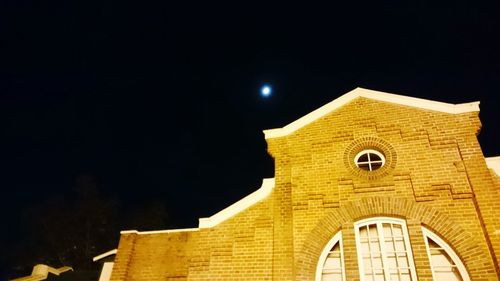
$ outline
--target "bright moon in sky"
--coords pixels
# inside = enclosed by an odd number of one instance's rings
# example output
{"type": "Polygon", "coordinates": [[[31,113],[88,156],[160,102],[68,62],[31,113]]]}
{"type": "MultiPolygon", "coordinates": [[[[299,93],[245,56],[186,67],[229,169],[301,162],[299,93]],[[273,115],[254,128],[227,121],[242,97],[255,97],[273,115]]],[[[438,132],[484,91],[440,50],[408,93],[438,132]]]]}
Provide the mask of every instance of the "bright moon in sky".
{"type": "Polygon", "coordinates": [[[269,97],[271,95],[272,91],[272,90],[271,86],[267,85],[263,85],[265,86],[262,86],[261,91],[261,95],[264,97],[269,97]]]}

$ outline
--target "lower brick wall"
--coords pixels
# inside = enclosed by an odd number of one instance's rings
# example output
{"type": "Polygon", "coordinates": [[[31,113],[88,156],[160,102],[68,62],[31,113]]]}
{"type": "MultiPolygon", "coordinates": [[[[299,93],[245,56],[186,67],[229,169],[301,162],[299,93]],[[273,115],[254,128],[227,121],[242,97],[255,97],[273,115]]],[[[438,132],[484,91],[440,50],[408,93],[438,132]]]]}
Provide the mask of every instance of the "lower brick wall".
{"type": "MultiPolygon", "coordinates": [[[[236,217],[214,229],[205,229],[187,232],[148,234],[144,235],[132,233],[122,235],[111,280],[243,280],[281,280],[272,273],[276,255],[273,240],[273,224],[271,218],[263,215],[269,211],[270,205],[266,201],[247,211],[246,216],[236,217]]],[[[353,224],[358,220],[374,216],[382,216],[402,218],[406,220],[410,236],[413,254],[419,280],[423,281],[432,280],[429,263],[421,230],[422,225],[438,234],[453,248],[466,265],[472,280],[497,280],[490,253],[483,237],[470,234],[479,232],[470,230],[481,226],[475,221],[460,221],[426,203],[418,203],[404,198],[373,197],[347,202],[338,208],[331,209],[325,213],[301,244],[297,244],[293,264],[288,265],[290,272],[294,272],[293,280],[314,280],[319,256],[326,244],[338,231],[342,231],[346,280],[359,281],[359,274],[353,224]]]]}
{"type": "Polygon", "coordinates": [[[123,234],[120,241],[111,279],[113,280],[186,280],[188,273],[187,253],[188,245],[188,241],[191,235],[191,232],[176,232],[174,233],[161,233],[145,235],[134,233],[123,234]]]}
{"type": "Polygon", "coordinates": [[[213,228],[184,232],[143,234],[139,233],[130,233],[122,234],[111,280],[146,280],[150,281],[183,280],[272,280],[274,236],[272,218],[269,214],[272,206],[266,200],[246,210],[241,216],[235,217],[213,228]]]}

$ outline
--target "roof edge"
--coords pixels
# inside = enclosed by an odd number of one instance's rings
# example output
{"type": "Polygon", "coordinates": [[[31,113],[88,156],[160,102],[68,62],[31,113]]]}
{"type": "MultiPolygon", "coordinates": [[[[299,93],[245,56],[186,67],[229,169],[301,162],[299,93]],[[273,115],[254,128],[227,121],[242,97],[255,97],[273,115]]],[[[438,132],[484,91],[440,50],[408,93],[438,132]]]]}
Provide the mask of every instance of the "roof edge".
{"type": "MultiPolygon", "coordinates": [[[[215,214],[209,217],[199,218],[199,228],[172,229],[151,231],[125,230],[120,232],[121,235],[128,234],[146,235],[153,234],[162,234],[182,232],[189,232],[198,231],[201,229],[213,227],[230,218],[257,203],[267,197],[273,190],[275,183],[275,178],[264,178],[261,187],[257,190],[236,202],[215,214]]],[[[107,254],[105,253],[101,255],[107,254]]]]}
{"type": "Polygon", "coordinates": [[[412,97],[371,90],[358,87],[327,104],[317,109],[289,124],[281,128],[269,129],[263,131],[266,139],[276,138],[288,135],[305,126],[315,121],[329,113],[341,107],[355,99],[360,97],[407,106],[452,114],[459,114],[469,112],[478,112],[480,101],[458,104],[453,104],[412,97]]]}
{"type": "Polygon", "coordinates": [[[183,229],[168,229],[164,230],[146,231],[130,230],[126,230],[120,231],[120,234],[136,234],[140,235],[157,234],[175,233],[178,232],[188,232],[197,231],[200,229],[196,228],[185,228],[183,229]]]}
{"type": "Polygon", "coordinates": [[[45,264],[36,264],[33,268],[31,275],[30,275],[23,277],[12,279],[9,280],[12,281],[39,281],[48,279],[49,273],[51,273],[58,276],[62,273],[69,271],[74,271],[72,267],[66,266],[64,266],[57,268],[52,267],[45,264]]]}
{"type": "Polygon", "coordinates": [[[485,158],[486,163],[488,168],[494,171],[496,175],[500,177],[500,156],[495,156],[497,157],[489,157],[485,158]]]}
{"type": "Polygon", "coordinates": [[[93,257],[93,260],[94,262],[106,257],[110,256],[117,253],[117,249],[112,249],[114,250],[111,250],[97,256],[93,257]]]}
{"type": "Polygon", "coordinates": [[[210,228],[215,226],[239,213],[260,201],[267,197],[272,191],[274,187],[275,183],[275,178],[264,178],[261,186],[259,189],[215,214],[210,217],[204,218],[199,218],[199,228],[210,228]]]}

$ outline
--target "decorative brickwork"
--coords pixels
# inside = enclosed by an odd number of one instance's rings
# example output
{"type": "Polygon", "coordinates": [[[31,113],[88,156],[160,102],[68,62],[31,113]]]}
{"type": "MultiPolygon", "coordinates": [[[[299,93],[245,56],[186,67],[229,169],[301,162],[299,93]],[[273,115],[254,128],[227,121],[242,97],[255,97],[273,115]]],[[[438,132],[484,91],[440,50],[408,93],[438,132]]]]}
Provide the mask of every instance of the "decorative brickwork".
{"type": "Polygon", "coordinates": [[[392,146],[386,141],[380,138],[374,137],[363,137],[357,139],[348,145],[344,153],[344,165],[350,168],[351,172],[356,176],[363,177],[369,180],[375,180],[373,179],[381,178],[387,175],[395,168],[397,160],[397,156],[396,152],[392,146]],[[360,152],[367,149],[373,149],[381,152],[385,158],[385,165],[379,169],[374,171],[368,171],[358,168],[354,161],[355,156],[360,152]]]}
{"type": "Polygon", "coordinates": [[[121,236],[111,280],[177,281],[208,280],[317,280],[319,258],[328,242],[341,230],[342,234],[343,273],[347,281],[360,281],[358,261],[359,249],[356,243],[354,224],[362,219],[382,217],[403,219],[406,225],[415,274],[420,281],[432,281],[433,275],[422,227],[432,232],[449,246],[463,264],[471,281],[499,280],[500,230],[500,177],[487,166],[476,136],[481,127],[477,104],[453,105],[415,99],[361,89],[357,89],[283,128],[265,131],[268,151],[275,161],[275,176],[273,189],[242,200],[216,216],[217,220],[203,219],[199,229],[146,232],[124,232],[121,236]],[[354,161],[355,156],[364,149],[373,149],[383,154],[385,164],[377,170],[367,171],[359,168],[354,161]],[[257,198],[249,204],[249,198],[257,198]]]}

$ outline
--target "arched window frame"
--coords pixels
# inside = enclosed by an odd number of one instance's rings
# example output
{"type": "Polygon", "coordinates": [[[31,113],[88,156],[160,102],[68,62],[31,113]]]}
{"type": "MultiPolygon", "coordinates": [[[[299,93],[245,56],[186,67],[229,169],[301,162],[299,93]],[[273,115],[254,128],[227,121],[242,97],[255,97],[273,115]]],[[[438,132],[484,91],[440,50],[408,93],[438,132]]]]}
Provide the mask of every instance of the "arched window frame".
{"type": "Polygon", "coordinates": [[[340,251],[340,258],[342,273],[341,273],[343,281],[346,281],[345,273],[344,258],[343,250],[342,237],[342,232],[340,231],[334,235],[332,239],[327,243],[319,257],[316,270],[315,281],[321,281],[322,279],[323,271],[323,267],[328,255],[330,251],[335,245],[335,244],[339,243],[340,251]]]}
{"type": "Polygon", "coordinates": [[[372,149],[367,149],[360,151],[354,158],[354,162],[357,167],[361,169],[360,165],[361,163],[366,164],[368,164],[369,168],[369,170],[365,170],[370,172],[375,171],[381,168],[385,165],[386,159],[385,161],[385,156],[379,151],[372,149]],[[359,162],[359,158],[367,153],[369,159],[365,162],[359,162]],[[369,158],[369,154],[373,154],[377,155],[380,159],[381,160],[372,160],[369,158]],[[379,163],[379,161],[381,165],[375,169],[372,168],[372,164],[375,163],[379,163]]]}
{"type": "Polygon", "coordinates": [[[434,267],[433,267],[428,239],[429,238],[441,247],[449,256],[455,264],[463,280],[464,281],[470,281],[469,275],[464,265],[453,249],[443,240],[438,236],[431,231],[424,227],[422,227],[422,230],[426,247],[428,257],[432,272],[433,279],[436,280],[434,267]]]}
{"type": "MultiPolygon", "coordinates": [[[[416,269],[414,264],[414,260],[408,232],[405,220],[396,218],[384,217],[374,217],[372,218],[364,219],[359,221],[354,224],[355,232],[356,245],[356,249],[358,260],[358,264],[360,279],[362,281],[366,280],[364,270],[363,256],[361,252],[362,247],[361,244],[359,229],[364,226],[372,224],[377,224],[377,230],[379,238],[383,236],[381,228],[383,223],[397,224],[401,225],[405,247],[407,250],[406,252],[408,263],[411,279],[415,281],[418,280],[416,274],[416,269]]],[[[381,249],[382,255],[382,259],[385,260],[387,259],[385,249],[381,249]]],[[[384,266],[384,271],[385,279],[391,279],[387,278],[388,274],[384,266]]],[[[385,245],[385,242],[379,246],[385,245]]]]}

